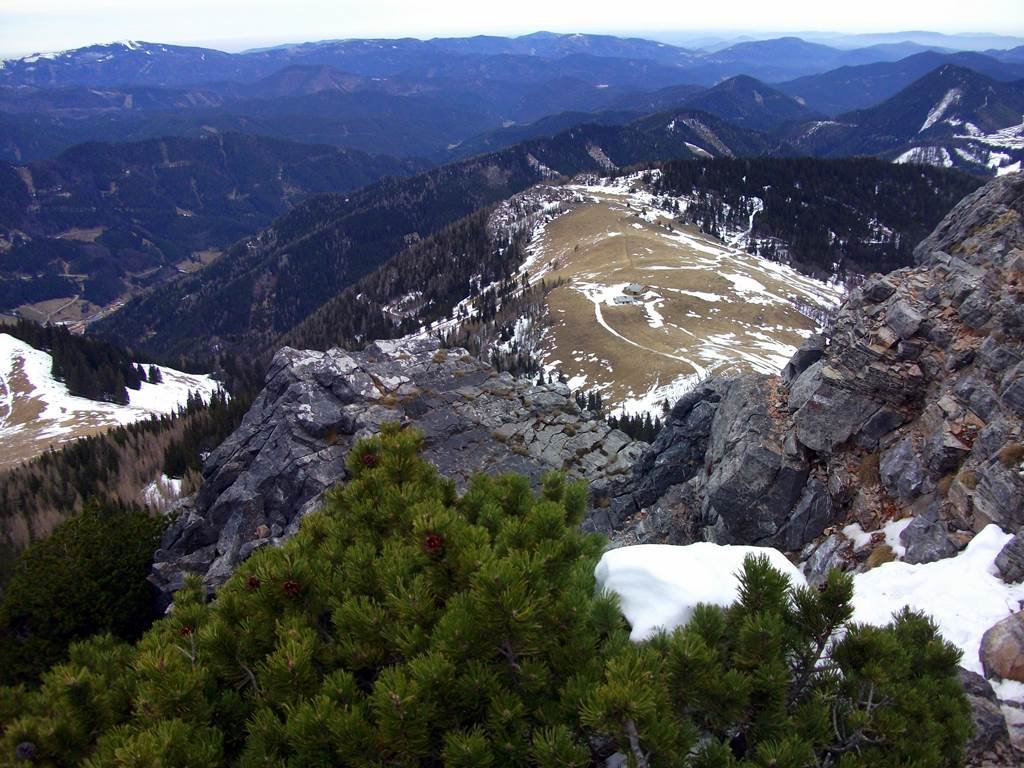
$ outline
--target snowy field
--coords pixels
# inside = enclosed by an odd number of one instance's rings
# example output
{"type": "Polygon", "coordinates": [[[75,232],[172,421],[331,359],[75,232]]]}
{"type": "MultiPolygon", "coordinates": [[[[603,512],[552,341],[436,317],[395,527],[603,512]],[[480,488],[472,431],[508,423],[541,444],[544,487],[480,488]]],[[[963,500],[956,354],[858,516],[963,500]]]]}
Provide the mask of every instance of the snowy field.
{"type": "Polygon", "coordinates": [[[209,376],[189,374],[159,366],[163,379],[161,384],[142,383],[139,390],[128,389],[129,405],[99,402],[71,395],[63,383],[54,379],[51,374],[52,358],[48,353],[38,350],[7,334],[0,334],[0,467],[12,465],[40,454],[48,448],[116,426],[128,424],[157,415],[172,413],[185,404],[190,392],[197,392],[207,401],[220,385],[209,376]]]}

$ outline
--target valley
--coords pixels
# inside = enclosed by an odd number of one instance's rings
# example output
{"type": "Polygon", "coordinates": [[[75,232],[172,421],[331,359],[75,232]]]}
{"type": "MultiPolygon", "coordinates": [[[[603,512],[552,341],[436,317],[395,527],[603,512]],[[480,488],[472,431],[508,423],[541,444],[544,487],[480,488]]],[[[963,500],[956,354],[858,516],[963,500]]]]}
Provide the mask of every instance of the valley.
{"type": "Polygon", "coordinates": [[[689,201],[654,197],[637,177],[625,177],[601,185],[569,187],[581,200],[538,231],[531,245],[525,270],[532,282],[542,279],[562,283],[547,295],[547,327],[537,353],[543,367],[567,376],[570,388],[599,391],[611,413],[659,412],[663,401],[671,403],[701,380],[714,374],[749,371],[777,373],[800,344],[841,301],[843,290],[802,275],[788,267],[748,253],[739,247],[748,233],[736,232],[719,241],[677,221],[678,209],[689,201]]]}

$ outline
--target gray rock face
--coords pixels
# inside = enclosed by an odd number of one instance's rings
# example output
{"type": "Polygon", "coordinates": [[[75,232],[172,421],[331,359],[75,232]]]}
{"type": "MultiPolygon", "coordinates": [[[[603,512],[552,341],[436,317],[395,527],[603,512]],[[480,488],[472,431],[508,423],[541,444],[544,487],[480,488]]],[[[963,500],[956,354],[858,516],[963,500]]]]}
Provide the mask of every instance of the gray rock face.
{"type": "Polygon", "coordinates": [[[905,561],[911,563],[927,563],[953,556],[959,551],[956,545],[949,539],[945,525],[939,518],[937,510],[932,509],[918,516],[900,534],[901,543],[906,547],[905,561]]]}
{"type": "Polygon", "coordinates": [[[814,452],[830,453],[845,442],[865,424],[879,409],[879,405],[864,395],[839,388],[823,380],[811,396],[795,414],[796,432],[799,441],[814,452]]]}
{"type": "Polygon", "coordinates": [[[804,553],[805,569],[805,575],[810,586],[817,587],[825,582],[829,572],[833,570],[845,570],[846,563],[852,559],[852,543],[841,534],[835,533],[829,536],[819,543],[810,545],[804,553]]]}
{"type": "Polygon", "coordinates": [[[804,341],[782,371],[781,376],[784,382],[788,383],[797,377],[824,356],[827,344],[826,336],[819,334],[814,334],[804,341]]]}
{"type": "Polygon", "coordinates": [[[919,450],[915,448],[912,436],[907,436],[894,446],[882,454],[880,465],[880,474],[883,485],[892,496],[910,500],[919,494],[927,478],[919,450]]]}
{"type": "Polygon", "coordinates": [[[344,459],[356,439],[374,433],[385,421],[417,426],[425,435],[425,457],[461,485],[475,472],[519,472],[536,479],[553,468],[590,480],[594,493],[609,495],[647,447],[581,413],[564,385],[537,386],[493,371],[461,350],[439,350],[435,342],[379,343],[357,354],[334,349],[326,353],[281,349],[270,368],[265,387],[238,428],[208,459],[204,467],[204,484],[199,494],[170,526],[155,557],[151,579],[166,595],[180,587],[185,573],[200,573],[210,589],[220,586],[239,563],[260,546],[276,543],[295,532],[303,516],[320,505],[323,492],[346,478],[344,459]]]}
{"type": "Polygon", "coordinates": [[[899,300],[888,311],[886,321],[889,327],[902,339],[909,339],[916,334],[923,321],[924,316],[912,307],[907,301],[899,300]]]}

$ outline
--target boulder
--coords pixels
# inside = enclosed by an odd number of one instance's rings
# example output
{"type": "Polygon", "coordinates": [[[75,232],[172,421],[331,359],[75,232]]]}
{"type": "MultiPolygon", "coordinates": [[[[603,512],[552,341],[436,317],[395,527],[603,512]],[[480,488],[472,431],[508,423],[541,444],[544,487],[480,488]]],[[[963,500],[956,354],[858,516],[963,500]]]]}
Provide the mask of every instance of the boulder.
{"type": "Polygon", "coordinates": [[[872,303],[877,304],[882,302],[889,298],[895,292],[896,287],[891,280],[887,277],[879,275],[873,275],[862,287],[862,291],[864,298],[872,303]]]}
{"type": "Polygon", "coordinates": [[[1004,582],[1013,583],[1024,581],[1024,530],[1015,535],[1003,548],[997,556],[995,563],[997,569],[1004,582]]]}
{"type": "Polygon", "coordinates": [[[924,319],[923,315],[915,309],[906,301],[901,300],[895,302],[888,310],[886,316],[886,323],[900,338],[905,340],[910,338],[916,334],[924,319]]]}
{"type": "Polygon", "coordinates": [[[721,397],[720,393],[714,388],[704,386],[696,389],[680,398],[671,411],[661,432],[634,468],[636,483],[633,502],[637,508],[647,507],[666,493],[669,488],[684,482],[705,469],[705,458],[712,425],[721,397]]]}
{"type": "Polygon", "coordinates": [[[814,393],[797,411],[794,416],[798,441],[813,451],[828,454],[844,443],[864,425],[879,409],[880,404],[865,395],[837,387],[825,381],[819,386],[814,393]]]}
{"type": "Polygon", "coordinates": [[[931,562],[953,556],[958,552],[957,546],[949,539],[945,525],[938,517],[937,509],[933,507],[915,518],[900,534],[900,539],[906,550],[902,560],[911,564],[931,562]]]}
{"type": "Polygon", "coordinates": [[[994,691],[988,681],[982,676],[960,667],[959,676],[971,710],[972,734],[965,748],[965,756],[970,764],[985,754],[998,750],[1006,752],[1010,751],[1010,740],[1006,720],[994,691]]]}
{"type": "Polygon", "coordinates": [[[973,496],[975,510],[990,521],[998,523],[1004,530],[1015,531],[1024,527],[1024,479],[1018,469],[1005,467],[998,459],[978,466],[979,481],[973,496]]]}
{"type": "Polygon", "coordinates": [[[828,525],[833,522],[834,509],[831,497],[826,486],[818,479],[812,478],[806,484],[799,500],[775,535],[769,541],[779,548],[789,551],[795,551],[819,537],[828,525]]]}
{"type": "Polygon", "coordinates": [[[705,474],[700,491],[703,519],[708,528],[707,538],[718,543],[761,543],[771,541],[787,523],[801,495],[810,470],[805,458],[790,455],[785,448],[784,424],[775,418],[771,399],[773,392],[768,377],[747,375],[722,382],[720,403],[712,424],[705,461],[705,474]]]}
{"type": "Polygon", "coordinates": [[[927,478],[922,458],[915,446],[913,436],[907,435],[894,446],[882,453],[879,466],[882,485],[890,495],[904,499],[912,499],[920,494],[927,478]]]}
{"type": "Polygon", "coordinates": [[[1000,394],[1000,399],[1002,403],[1020,417],[1024,417],[1024,363],[1018,363],[1004,378],[1004,384],[1000,394]]]}
{"type": "Polygon", "coordinates": [[[982,637],[980,652],[980,658],[985,676],[990,678],[995,677],[1003,679],[1024,682],[1024,610],[1009,616],[988,629],[982,637]]]}
{"type": "Polygon", "coordinates": [[[814,334],[805,340],[784,367],[781,376],[784,383],[788,383],[793,380],[809,367],[824,356],[826,347],[826,337],[820,334],[814,334]]]}
{"type": "Polygon", "coordinates": [[[830,570],[846,570],[848,562],[852,557],[852,542],[840,533],[833,533],[818,544],[810,547],[810,551],[804,559],[804,573],[810,586],[817,587],[824,583],[830,570]]]}

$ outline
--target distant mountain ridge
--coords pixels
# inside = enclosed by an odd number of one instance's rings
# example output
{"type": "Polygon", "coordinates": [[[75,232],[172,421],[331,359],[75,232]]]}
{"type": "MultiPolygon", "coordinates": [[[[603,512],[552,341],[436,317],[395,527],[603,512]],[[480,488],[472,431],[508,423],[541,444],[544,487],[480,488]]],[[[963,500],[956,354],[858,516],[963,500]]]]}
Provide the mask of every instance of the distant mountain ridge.
{"type": "Polygon", "coordinates": [[[586,172],[605,175],[620,167],[661,159],[770,154],[776,147],[765,135],[736,127],[707,113],[679,110],[655,115],[624,126],[581,125],[549,138],[532,140],[403,179],[388,179],[344,196],[323,194],[295,207],[258,236],[238,244],[201,274],[189,275],[137,299],[92,328],[104,338],[170,355],[192,352],[212,344],[230,347],[265,348],[328,300],[409,246],[456,220],[546,179],[586,172]]]}
{"type": "Polygon", "coordinates": [[[887,61],[855,66],[844,66],[821,74],[811,75],[775,85],[778,90],[804,102],[808,107],[829,115],[834,115],[879,104],[920,78],[946,64],[968,68],[995,80],[1007,82],[1024,78],[1024,57],[1017,61],[998,59],[991,55],[970,52],[942,53],[927,51],[896,61],[887,61]]]}
{"type": "Polygon", "coordinates": [[[0,70],[0,83],[51,87],[75,85],[108,86],[143,84],[177,87],[217,81],[253,81],[290,66],[328,66],[355,75],[383,78],[439,66],[463,70],[487,65],[490,59],[538,59],[552,62],[574,57],[643,61],[692,73],[681,81],[708,85],[741,73],[769,81],[779,81],[845,66],[900,59],[936,47],[903,41],[844,49],[792,37],[741,42],[713,52],[692,50],[651,40],[606,35],[537,33],[515,37],[478,36],[465,38],[330,40],[272,47],[232,54],[205,48],[130,41],[8,59],[0,70]]]}
{"type": "Polygon", "coordinates": [[[833,157],[863,154],[878,155],[901,162],[913,162],[961,168],[983,174],[1004,173],[1019,167],[1024,155],[1024,81],[999,82],[966,68],[945,64],[876,106],[843,114],[830,121],[819,121],[790,126],[785,139],[801,152],[833,157]]]}
{"type": "Polygon", "coordinates": [[[783,124],[875,105],[943,63],[963,64],[1001,81],[1024,77],[1024,60],[1017,61],[1013,50],[1000,53],[1001,58],[977,53],[937,52],[919,44],[896,41],[847,50],[791,37],[743,42],[716,51],[693,51],[649,40],[608,36],[540,33],[514,38],[484,36],[427,40],[330,40],[229,54],[202,48],[129,42],[7,60],[0,69],[0,159],[20,163],[47,158],[83,141],[135,141],[167,135],[199,136],[211,131],[254,133],[313,144],[331,144],[379,154],[447,161],[551,133],[550,127],[526,127],[544,119],[568,128],[565,112],[604,114],[593,121],[622,123],[646,114],[682,107],[710,112],[745,127],[771,132],[783,124]]]}

